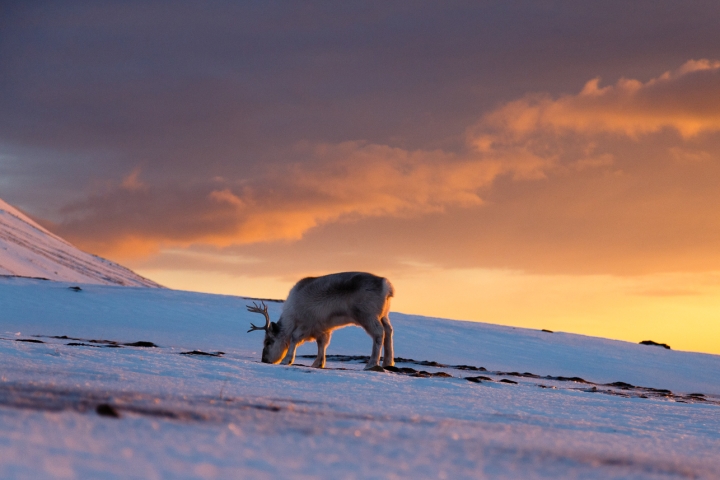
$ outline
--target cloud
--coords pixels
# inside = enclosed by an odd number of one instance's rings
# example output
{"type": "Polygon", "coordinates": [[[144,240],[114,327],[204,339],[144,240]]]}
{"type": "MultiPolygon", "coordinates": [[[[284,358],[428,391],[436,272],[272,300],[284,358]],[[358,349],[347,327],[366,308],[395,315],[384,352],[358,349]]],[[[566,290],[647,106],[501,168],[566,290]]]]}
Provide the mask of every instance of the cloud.
{"type": "Polygon", "coordinates": [[[141,170],[138,166],[131,173],[124,178],[120,185],[121,188],[132,191],[146,189],[147,185],[140,180],[139,177],[141,170]]]}
{"type": "Polygon", "coordinates": [[[209,198],[221,203],[226,203],[233,206],[237,208],[242,208],[246,206],[246,203],[241,199],[231,192],[229,188],[227,188],[220,190],[214,190],[209,194],[209,198]]]}
{"type": "Polygon", "coordinates": [[[695,149],[691,149],[680,147],[671,147],[669,151],[675,160],[681,163],[690,163],[711,162],[718,157],[709,151],[695,149]]]}
{"type": "Polygon", "coordinates": [[[413,149],[362,141],[299,143],[290,148],[278,148],[262,163],[240,175],[210,173],[191,182],[150,182],[141,189],[116,188],[97,193],[65,207],[59,232],[91,251],[119,258],[146,255],[171,247],[220,249],[260,260],[242,271],[287,271],[291,263],[299,272],[318,267],[321,257],[327,269],[390,265],[400,269],[422,263],[453,268],[507,268],[543,273],[592,273],[631,274],[720,268],[720,256],[716,253],[720,230],[715,179],[719,174],[720,138],[713,111],[699,102],[677,103],[677,98],[699,98],[717,88],[719,62],[694,61],[648,81],[622,80],[607,88],[591,81],[578,94],[555,97],[534,94],[504,104],[484,115],[468,130],[464,149],[413,149]],[[678,119],[697,119],[692,130],[678,119]],[[307,237],[319,248],[308,246],[307,237]]]}
{"type": "Polygon", "coordinates": [[[644,83],[638,80],[621,78],[615,85],[601,87],[599,78],[588,81],[578,94],[562,96],[556,99],[544,94],[533,94],[509,103],[486,115],[480,123],[469,131],[470,141],[479,151],[486,151],[492,146],[504,142],[519,142],[539,133],[556,134],[571,132],[589,135],[605,133],[624,135],[635,138],[640,135],[657,132],[663,129],[675,129],[685,140],[705,132],[715,132],[720,130],[720,61],[702,60],[689,60],[677,70],[669,71],[644,83]]]}
{"type": "Polygon", "coordinates": [[[171,186],[147,186],[137,181],[137,170],[125,179],[119,188],[100,193],[65,207],[64,214],[69,220],[59,226],[61,231],[91,249],[123,255],[146,254],[162,247],[204,244],[226,247],[230,245],[300,239],[308,230],[326,223],[367,217],[412,216],[443,211],[449,207],[469,207],[483,205],[481,191],[503,174],[520,180],[542,178],[549,161],[523,151],[511,158],[473,154],[460,155],[441,151],[414,151],[362,142],[344,142],[339,144],[298,145],[288,154],[297,157],[296,161],[270,165],[258,175],[233,181],[217,178],[182,188],[171,186]]]}

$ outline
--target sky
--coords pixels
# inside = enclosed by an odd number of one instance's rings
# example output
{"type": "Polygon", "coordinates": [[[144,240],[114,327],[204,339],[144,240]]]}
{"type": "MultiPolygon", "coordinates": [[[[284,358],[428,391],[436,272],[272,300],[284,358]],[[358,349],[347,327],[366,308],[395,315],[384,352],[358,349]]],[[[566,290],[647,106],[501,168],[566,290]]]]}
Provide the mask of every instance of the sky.
{"type": "Polygon", "coordinates": [[[281,299],[300,277],[359,269],[389,277],[395,286],[394,311],[586,334],[631,341],[654,340],[681,349],[720,354],[720,37],[720,4],[714,1],[670,2],[663,1],[327,2],[147,2],[4,2],[0,9],[0,197],[84,250],[112,259],[170,288],[281,299]]]}

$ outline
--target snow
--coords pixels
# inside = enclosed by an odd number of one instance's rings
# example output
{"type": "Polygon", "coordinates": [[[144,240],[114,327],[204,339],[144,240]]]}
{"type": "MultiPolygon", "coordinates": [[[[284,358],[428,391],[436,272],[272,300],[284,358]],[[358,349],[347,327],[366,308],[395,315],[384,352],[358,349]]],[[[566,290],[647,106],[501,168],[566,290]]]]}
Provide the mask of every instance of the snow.
{"type": "MultiPolygon", "coordinates": [[[[365,372],[361,361],[331,356],[326,370],[260,364],[261,333],[245,333],[255,316],[245,311],[246,298],[157,289],[120,287],[9,278],[0,279],[0,478],[651,478],[720,478],[720,357],[589,337],[391,313],[399,367],[429,372],[420,376],[388,372],[365,372]],[[121,418],[98,415],[97,405],[110,404],[121,418]],[[225,353],[217,357],[180,354],[192,350],[225,353]],[[121,345],[138,341],[154,342],[155,349],[121,345]],[[606,385],[614,381],[634,385],[625,389],[606,385]],[[464,378],[470,376],[491,378],[476,384],[464,378]],[[484,367],[487,371],[458,369],[458,365],[484,367]],[[589,383],[564,380],[558,377],[580,377],[589,383]],[[451,377],[429,376],[442,371],[451,377]],[[527,371],[537,376],[517,376],[527,371]]],[[[361,329],[351,327],[335,332],[328,355],[369,355],[371,341],[361,329]]],[[[315,344],[301,346],[298,355],[314,355],[315,344]]],[[[268,303],[272,318],[278,317],[282,304],[268,303]]],[[[298,356],[299,364],[309,365],[313,359],[298,356]]]]}
{"type": "Polygon", "coordinates": [[[15,208],[0,199],[0,276],[13,276],[43,278],[49,280],[114,285],[160,287],[156,283],[141,276],[122,266],[102,258],[84,252],[42,227],[15,208]]]}

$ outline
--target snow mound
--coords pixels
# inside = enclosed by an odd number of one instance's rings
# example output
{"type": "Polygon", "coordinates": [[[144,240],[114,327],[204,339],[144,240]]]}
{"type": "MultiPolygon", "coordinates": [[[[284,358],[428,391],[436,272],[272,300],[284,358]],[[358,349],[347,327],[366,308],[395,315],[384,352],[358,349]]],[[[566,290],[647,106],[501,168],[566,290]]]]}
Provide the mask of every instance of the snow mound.
{"type": "Polygon", "coordinates": [[[42,227],[15,208],[0,199],[0,276],[8,276],[27,277],[88,284],[117,285],[140,287],[159,287],[161,286],[114,262],[84,252],[42,227]]]}
{"type": "MultiPolygon", "coordinates": [[[[539,479],[720,479],[720,356],[680,351],[584,336],[392,313],[397,369],[381,372],[363,371],[372,340],[359,328],[348,327],[334,332],[326,370],[308,368],[317,349],[313,342],[300,347],[295,366],[261,364],[262,334],[246,332],[255,316],[244,308],[252,299],[172,290],[49,282],[23,278],[0,278],[0,478],[82,478],[105,479],[148,478],[354,479],[358,478],[539,479]]],[[[276,320],[283,305],[268,302],[270,317],[276,320]]]]}

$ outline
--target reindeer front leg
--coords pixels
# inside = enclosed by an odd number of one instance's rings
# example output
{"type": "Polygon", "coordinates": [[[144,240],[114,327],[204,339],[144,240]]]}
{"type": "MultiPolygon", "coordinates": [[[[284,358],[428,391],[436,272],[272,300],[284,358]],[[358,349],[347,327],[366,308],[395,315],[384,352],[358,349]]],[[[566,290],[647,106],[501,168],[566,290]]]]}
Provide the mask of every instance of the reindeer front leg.
{"type": "Polygon", "coordinates": [[[318,349],[318,353],[315,361],[313,362],[312,367],[319,368],[324,368],[326,361],[326,349],[330,342],[331,337],[331,333],[325,333],[319,336],[318,336],[316,340],[318,349]]]}
{"type": "Polygon", "coordinates": [[[300,344],[296,340],[291,338],[287,353],[285,357],[280,364],[285,365],[291,365],[294,363],[297,346],[300,344]]]}

